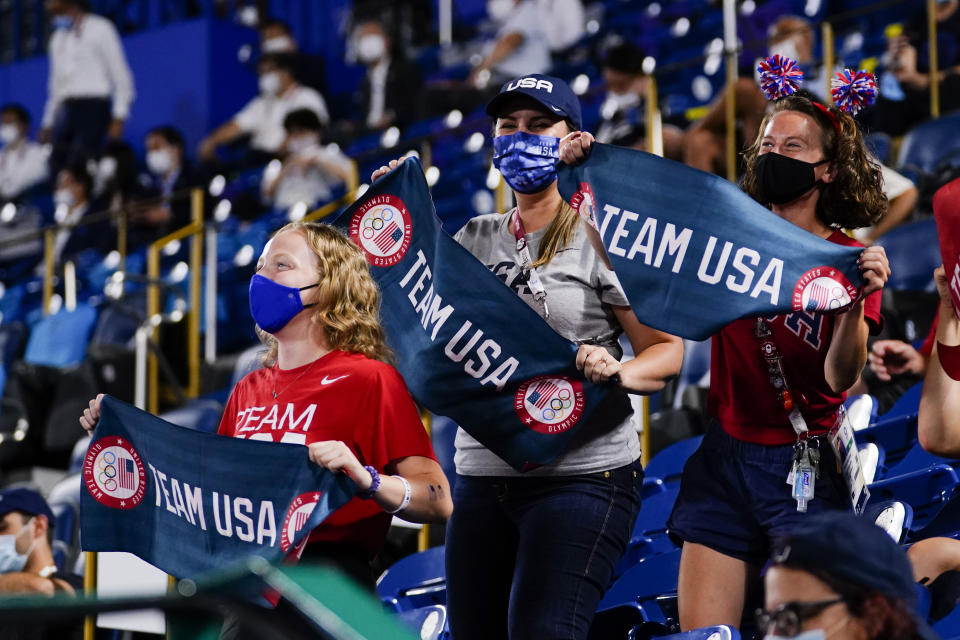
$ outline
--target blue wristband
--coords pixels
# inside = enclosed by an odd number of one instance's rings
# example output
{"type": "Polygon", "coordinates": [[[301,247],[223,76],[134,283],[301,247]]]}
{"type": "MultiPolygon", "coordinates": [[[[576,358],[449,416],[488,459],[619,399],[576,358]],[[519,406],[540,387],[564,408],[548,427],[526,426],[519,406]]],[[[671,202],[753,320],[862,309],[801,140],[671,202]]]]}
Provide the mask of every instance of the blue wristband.
{"type": "Polygon", "coordinates": [[[356,495],[362,499],[371,499],[376,492],[378,491],[381,484],[381,479],[379,473],[374,467],[368,465],[363,468],[368,471],[372,478],[372,483],[369,489],[365,491],[358,491],[356,495]]]}

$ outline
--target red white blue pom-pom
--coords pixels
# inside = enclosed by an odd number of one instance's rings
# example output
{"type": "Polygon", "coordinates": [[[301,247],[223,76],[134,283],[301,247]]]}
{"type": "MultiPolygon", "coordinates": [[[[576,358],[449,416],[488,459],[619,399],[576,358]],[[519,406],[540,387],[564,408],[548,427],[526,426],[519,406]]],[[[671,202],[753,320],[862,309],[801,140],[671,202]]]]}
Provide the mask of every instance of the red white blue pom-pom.
{"type": "Polygon", "coordinates": [[[796,61],[778,54],[768,57],[759,63],[757,70],[760,74],[760,88],[768,100],[776,100],[795,93],[798,89],[803,80],[803,73],[796,61]]]}
{"type": "Polygon", "coordinates": [[[877,84],[873,75],[865,70],[854,71],[850,68],[836,73],[831,82],[831,95],[836,106],[843,111],[855,115],[863,108],[872,105],[876,99],[878,94],[877,84]]]}

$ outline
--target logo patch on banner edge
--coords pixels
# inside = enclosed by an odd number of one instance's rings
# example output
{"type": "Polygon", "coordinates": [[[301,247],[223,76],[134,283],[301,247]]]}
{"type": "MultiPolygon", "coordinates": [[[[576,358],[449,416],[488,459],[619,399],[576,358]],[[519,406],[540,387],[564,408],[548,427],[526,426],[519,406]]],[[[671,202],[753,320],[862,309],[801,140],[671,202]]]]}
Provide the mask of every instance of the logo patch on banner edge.
{"type": "Polygon", "coordinates": [[[834,312],[847,308],[859,299],[859,292],[840,270],[829,266],[821,266],[809,270],[800,277],[795,285],[792,300],[793,311],[818,312],[834,312]],[[826,297],[822,303],[815,300],[816,304],[815,308],[810,308],[811,297],[816,294],[819,289],[826,297]],[[833,302],[838,302],[837,306],[830,306],[833,302]]]}
{"type": "Polygon", "coordinates": [[[515,394],[514,403],[515,412],[528,428],[543,434],[552,435],[563,433],[575,425],[582,416],[585,406],[585,398],[581,381],[562,375],[540,375],[529,379],[520,384],[515,394]],[[558,417],[539,419],[533,416],[527,406],[529,402],[536,406],[538,401],[543,401],[542,391],[538,391],[539,387],[544,385],[551,395],[546,396],[547,404],[541,408],[542,412],[550,411],[563,413],[558,417]],[[558,397],[563,390],[570,393],[569,398],[551,397],[554,392],[558,397]],[[559,407],[552,407],[553,400],[559,403],[559,407]],[[533,392],[529,397],[527,391],[532,388],[533,392]],[[539,394],[539,398],[533,397],[539,394]]]}
{"type": "Polygon", "coordinates": [[[123,509],[132,509],[140,504],[145,494],[147,482],[143,463],[138,453],[128,441],[120,436],[105,436],[90,445],[84,458],[83,471],[83,483],[91,497],[108,508],[123,509]],[[121,497],[113,495],[122,488],[117,486],[110,490],[107,485],[111,482],[116,483],[113,479],[119,475],[119,470],[111,477],[106,475],[106,469],[115,463],[106,460],[108,454],[113,455],[116,462],[116,454],[108,450],[118,447],[128,453],[132,459],[135,466],[134,477],[137,485],[132,494],[121,497]],[[94,467],[102,457],[105,465],[101,470],[101,474],[96,476],[94,467]]]}
{"type": "MultiPolygon", "coordinates": [[[[293,539],[300,530],[298,527],[294,532],[292,536],[288,536],[288,532],[290,524],[296,513],[309,507],[303,520],[304,524],[309,518],[320,501],[323,494],[320,490],[301,493],[291,501],[286,513],[280,533],[280,545],[281,549],[285,554],[291,549],[293,539]]],[[[298,557],[305,546],[309,536],[305,536],[297,546],[293,549],[298,557]]]]}
{"type": "Polygon", "coordinates": [[[408,251],[412,238],[412,217],[405,204],[399,197],[389,194],[382,194],[372,198],[359,207],[350,220],[349,237],[362,251],[369,265],[375,267],[391,267],[400,262],[408,251]],[[382,210],[380,219],[366,214],[378,207],[385,208],[390,215],[390,219],[385,219],[382,210]],[[389,246],[385,243],[398,232],[402,234],[400,238],[396,239],[389,246]],[[391,224],[397,228],[387,236],[382,235],[390,230],[391,224]],[[382,246],[377,242],[384,238],[388,238],[382,246]],[[382,221],[380,227],[375,228],[376,220],[382,221]],[[400,225],[392,216],[400,216],[400,225]],[[377,231],[384,231],[379,236],[377,231]],[[389,248],[385,250],[381,247],[386,246],[389,248]]]}

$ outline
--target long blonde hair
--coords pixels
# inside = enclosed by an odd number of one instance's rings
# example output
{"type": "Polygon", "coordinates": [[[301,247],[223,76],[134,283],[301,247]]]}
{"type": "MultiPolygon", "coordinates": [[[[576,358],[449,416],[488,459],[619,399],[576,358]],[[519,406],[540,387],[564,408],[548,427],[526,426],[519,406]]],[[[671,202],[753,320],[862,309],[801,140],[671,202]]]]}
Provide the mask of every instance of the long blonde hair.
{"type": "Polygon", "coordinates": [[[566,202],[562,200],[557,214],[549,224],[540,243],[539,257],[529,266],[536,267],[548,264],[556,255],[571,243],[576,233],[580,220],[578,213],[566,202]]]}
{"type": "MultiPolygon", "coordinates": [[[[394,355],[386,344],[384,333],[379,321],[380,299],[379,288],[370,274],[368,265],[360,249],[342,233],[329,225],[313,222],[292,222],[279,229],[274,236],[287,231],[295,231],[303,235],[318,260],[317,274],[318,278],[317,297],[318,304],[312,309],[311,322],[324,333],[331,348],[362,354],[370,358],[391,363],[394,355]]],[[[268,367],[276,362],[278,347],[276,337],[257,328],[257,332],[262,342],[269,348],[263,359],[263,364],[268,367]]]]}

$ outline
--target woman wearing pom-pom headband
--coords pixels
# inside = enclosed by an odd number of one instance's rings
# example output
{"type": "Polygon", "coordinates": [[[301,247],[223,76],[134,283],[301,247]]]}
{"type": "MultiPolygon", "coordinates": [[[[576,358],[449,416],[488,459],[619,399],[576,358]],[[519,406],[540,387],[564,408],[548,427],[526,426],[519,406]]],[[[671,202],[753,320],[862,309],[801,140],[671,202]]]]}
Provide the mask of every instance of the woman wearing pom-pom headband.
{"type": "MultiPolygon", "coordinates": [[[[881,328],[880,293],[890,271],[883,248],[871,246],[860,255],[864,295],[845,312],[834,315],[799,312],[764,320],[744,319],[733,322],[713,337],[709,408],[713,421],[700,449],[692,455],[684,470],[680,492],[668,526],[672,535],[684,541],[678,588],[681,627],[689,629],[715,624],[739,625],[748,593],[755,585],[773,537],[785,534],[809,513],[851,508],[844,479],[838,472],[830,445],[823,436],[838,420],[838,409],[865,362],[867,335],[881,328]],[[804,447],[821,458],[813,498],[800,511],[786,479],[804,447]],[[800,446],[798,414],[808,432],[800,446]],[[774,345],[774,358],[760,350],[768,341],[774,345]]],[[[781,97],[763,122],[757,139],[745,154],[744,190],[779,216],[806,231],[838,244],[860,246],[839,229],[863,227],[876,221],[886,209],[878,165],[870,159],[853,118],[836,107],[823,105],[804,92],[781,97]]]]}

